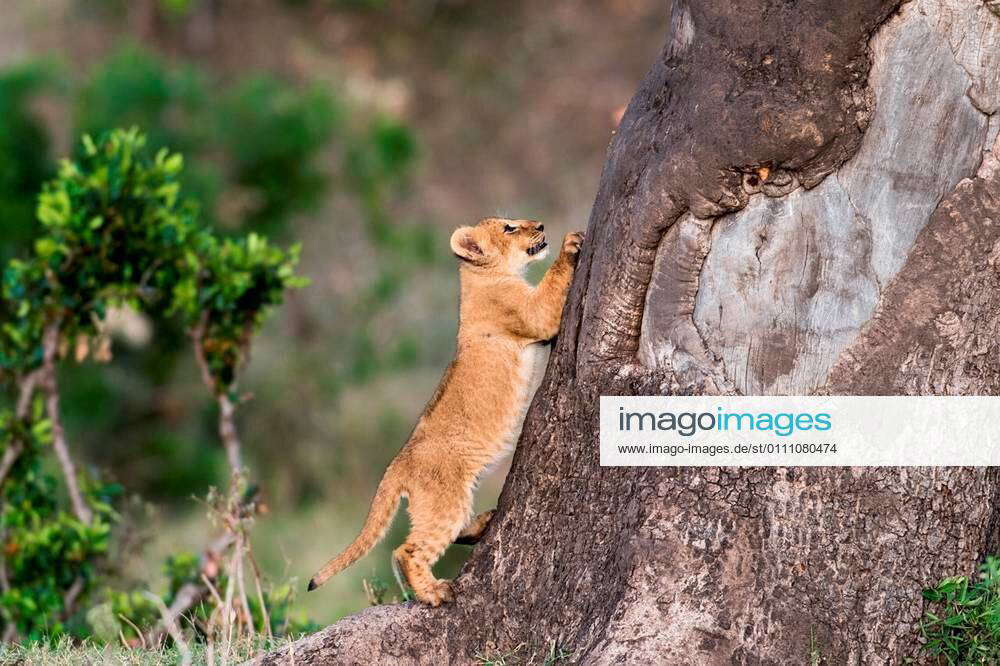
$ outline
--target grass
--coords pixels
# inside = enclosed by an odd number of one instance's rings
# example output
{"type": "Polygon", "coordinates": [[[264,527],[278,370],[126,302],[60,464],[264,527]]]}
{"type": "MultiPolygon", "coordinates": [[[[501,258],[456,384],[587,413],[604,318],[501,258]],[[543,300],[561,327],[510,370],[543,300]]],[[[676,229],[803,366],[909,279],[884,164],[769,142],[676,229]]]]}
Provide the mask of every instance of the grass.
{"type": "Polygon", "coordinates": [[[930,603],[920,627],[924,643],[921,649],[925,653],[939,658],[951,665],[980,664],[992,664],[1000,662],[1000,558],[988,557],[981,567],[979,578],[975,581],[965,576],[955,576],[944,578],[935,586],[923,590],[923,596],[930,603]]]}
{"type": "MultiPolygon", "coordinates": [[[[156,649],[126,648],[119,645],[98,645],[90,643],[76,644],[67,638],[55,642],[24,645],[0,645],[0,665],[16,664],[20,666],[77,666],[84,664],[99,666],[160,666],[182,664],[182,657],[179,651],[173,646],[156,649]]],[[[272,642],[264,640],[251,640],[235,641],[229,659],[229,663],[238,663],[287,644],[288,639],[279,639],[272,642]]],[[[209,663],[206,645],[191,645],[191,664],[209,663]]],[[[219,646],[215,646],[215,661],[220,659],[219,646]]]]}
{"type": "Polygon", "coordinates": [[[810,627],[810,636],[808,654],[808,666],[820,666],[823,662],[823,658],[821,649],[813,627],[810,627]]]}
{"type": "Polygon", "coordinates": [[[537,646],[522,643],[506,653],[494,650],[489,651],[475,655],[476,663],[480,666],[553,666],[557,664],[569,664],[573,653],[559,644],[558,640],[553,639],[541,655],[537,650],[537,646]]]}

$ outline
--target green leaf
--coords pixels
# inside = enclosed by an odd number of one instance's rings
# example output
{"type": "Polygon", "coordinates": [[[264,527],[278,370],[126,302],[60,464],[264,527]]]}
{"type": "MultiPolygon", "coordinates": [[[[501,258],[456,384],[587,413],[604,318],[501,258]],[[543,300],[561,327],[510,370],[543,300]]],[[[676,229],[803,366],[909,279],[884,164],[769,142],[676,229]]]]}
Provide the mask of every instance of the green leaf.
{"type": "Polygon", "coordinates": [[[58,243],[51,238],[47,237],[36,239],[35,244],[35,250],[37,255],[42,259],[46,259],[58,250],[58,243]]]}
{"type": "Polygon", "coordinates": [[[86,155],[93,157],[97,152],[97,148],[92,139],[90,135],[84,134],[82,138],[82,142],[86,155]]]}

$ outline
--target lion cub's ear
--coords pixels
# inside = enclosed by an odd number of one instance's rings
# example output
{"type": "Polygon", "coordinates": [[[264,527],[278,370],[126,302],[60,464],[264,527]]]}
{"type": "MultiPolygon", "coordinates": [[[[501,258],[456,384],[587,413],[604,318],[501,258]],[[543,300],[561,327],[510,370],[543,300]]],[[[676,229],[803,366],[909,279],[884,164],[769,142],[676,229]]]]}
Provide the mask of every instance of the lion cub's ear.
{"type": "Polygon", "coordinates": [[[485,257],[484,252],[476,241],[473,235],[473,229],[467,226],[458,228],[451,236],[450,244],[453,252],[461,259],[474,263],[480,263],[485,257]]]}

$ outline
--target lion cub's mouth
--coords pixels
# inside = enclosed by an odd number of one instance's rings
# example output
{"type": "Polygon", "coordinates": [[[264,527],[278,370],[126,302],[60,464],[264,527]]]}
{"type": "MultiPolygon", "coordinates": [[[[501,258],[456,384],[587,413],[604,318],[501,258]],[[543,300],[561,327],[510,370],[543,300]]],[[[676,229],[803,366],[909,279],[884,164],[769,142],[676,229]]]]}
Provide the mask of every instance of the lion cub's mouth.
{"type": "Polygon", "coordinates": [[[540,252],[546,248],[547,244],[545,240],[542,240],[528,248],[526,251],[529,256],[532,256],[540,252]]]}

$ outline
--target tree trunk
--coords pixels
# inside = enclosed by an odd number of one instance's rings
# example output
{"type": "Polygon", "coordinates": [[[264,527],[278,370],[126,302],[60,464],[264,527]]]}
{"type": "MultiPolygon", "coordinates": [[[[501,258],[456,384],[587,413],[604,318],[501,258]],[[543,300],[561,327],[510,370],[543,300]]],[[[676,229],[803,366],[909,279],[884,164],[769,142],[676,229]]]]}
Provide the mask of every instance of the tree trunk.
{"type": "Polygon", "coordinates": [[[539,662],[554,649],[578,664],[791,664],[817,658],[829,664],[895,663],[919,652],[920,589],[946,575],[972,572],[983,555],[997,548],[1000,474],[989,468],[600,468],[598,460],[598,397],[602,394],[997,394],[1000,389],[1000,115],[1000,20],[982,0],[801,0],[792,3],[769,0],[677,0],[671,8],[668,43],[634,97],[610,148],[577,274],[545,379],[532,405],[496,516],[459,579],[457,604],[434,610],[409,604],[369,609],[265,658],[265,662],[328,663],[470,663],[479,655],[539,662]]]}

